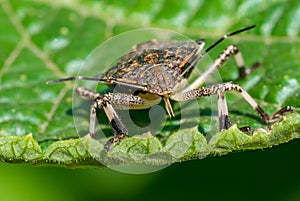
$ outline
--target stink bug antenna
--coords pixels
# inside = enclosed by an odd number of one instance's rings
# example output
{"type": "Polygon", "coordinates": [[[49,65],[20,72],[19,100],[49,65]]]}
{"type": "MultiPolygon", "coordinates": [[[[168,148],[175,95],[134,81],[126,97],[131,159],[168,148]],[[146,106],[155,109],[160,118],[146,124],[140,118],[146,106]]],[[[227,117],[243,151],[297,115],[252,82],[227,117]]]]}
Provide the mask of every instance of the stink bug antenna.
{"type": "Polygon", "coordinates": [[[77,76],[73,76],[71,77],[58,79],[56,80],[47,81],[46,84],[53,84],[63,82],[74,80],[87,80],[91,81],[104,82],[107,80],[95,77],[89,77],[79,76],[75,77],[77,76]]]}
{"type": "MultiPolygon", "coordinates": [[[[215,47],[227,38],[229,37],[240,33],[254,28],[256,27],[256,25],[252,25],[247,27],[231,32],[226,34],[214,43],[211,45],[206,49],[205,49],[203,53],[200,53],[198,59],[194,61],[197,62],[207,53],[212,49],[215,47]]],[[[193,69],[193,65],[191,65],[180,75],[181,77],[187,73],[192,67],[193,69]]],[[[204,45],[204,40],[202,39],[198,40],[195,41],[195,42],[200,45],[204,45]]],[[[202,50],[202,48],[201,46],[199,50],[202,50]]]]}
{"type": "Polygon", "coordinates": [[[78,79],[75,77],[69,77],[67,78],[62,78],[60,79],[47,81],[46,84],[53,84],[63,82],[74,80],[78,79]]]}
{"type": "Polygon", "coordinates": [[[209,52],[210,50],[219,44],[224,40],[229,37],[240,33],[251,29],[255,27],[256,27],[256,25],[253,25],[246,27],[230,33],[226,34],[221,38],[210,46],[205,50],[205,53],[209,52]]]}

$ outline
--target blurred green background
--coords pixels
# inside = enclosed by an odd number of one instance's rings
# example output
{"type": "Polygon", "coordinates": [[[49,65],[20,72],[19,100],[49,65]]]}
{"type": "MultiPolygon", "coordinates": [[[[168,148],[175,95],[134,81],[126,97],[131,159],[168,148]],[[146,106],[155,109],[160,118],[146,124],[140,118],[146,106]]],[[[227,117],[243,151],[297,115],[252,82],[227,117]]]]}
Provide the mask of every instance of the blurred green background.
{"type": "MultiPolygon", "coordinates": [[[[71,61],[82,61],[92,49],[106,39],[122,32],[136,28],[151,27],[169,28],[192,37],[198,36],[200,32],[206,37],[216,38],[227,31],[232,30],[251,24],[257,24],[258,28],[251,32],[256,34],[248,36],[248,40],[256,41],[260,45],[260,50],[252,55],[262,54],[263,41],[267,44],[269,39],[282,42],[285,50],[289,50],[291,45],[295,42],[299,48],[300,6],[298,0],[292,1],[275,0],[265,1],[261,0],[247,1],[171,1],[125,1],[106,1],[32,1],[0,0],[0,61],[1,66],[5,66],[4,62],[19,41],[26,40],[26,36],[30,36],[30,41],[44,52],[64,73],[71,74],[75,72],[72,68],[71,61]],[[53,46],[51,39],[58,37],[63,42],[68,38],[70,43],[62,44],[63,48],[53,46]]],[[[92,200],[199,200],[228,200],[232,201],[251,200],[295,201],[300,200],[300,141],[296,140],[270,149],[235,153],[220,157],[213,157],[174,164],[167,168],[154,173],[143,175],[128,175],[107,169],[68,169],[52,166],[45,167],[21,164],[0,163],[0,201],[24,201],[47,200],[51,201],[92,200]]],[[[33,77],[37,75],[37,71],[43,71],[43,76],[36,79],[21,80],[15,79],[16,72],[19,77],[19,71],[11,71],[9,76],[2,78],[2,86],[6,83],[12,82],[23,86],[25,82],[34,87],[38,81],[56,77],[56,74],[45,69],[36,69],[46,64],[36,58],[34,50],[29,48],[18,57],[17,66],[30,70],[33,77]]],[[[63,136],[69,134],[72,126],[72,117],[66,117],[59,113],[63,121],[55,123],[65,125],[65,130],[59,130],[63,136]]],[[[41,111],[38,107],[26,109],[20,104],[24,113],[37,109],[41,113],[50,110],[52,103],[48,103],[41,111]]],[[[27,123],[23,134],[29,130],[38,133],[38,128],[27,123]]],[[[53,124],[45,135],[53,136],[52,130],[59,126],[53,124]]],[[[14,98],[14,91],[8,90],[6,94],[2,91],[1,96],[7,95],[14,98]]],[[[1,130],[5,126],[9,129],[12,124],[2,124],[1,130]]],[[[294,97],[292,102],[299,104],[298,99],[294,97]]],[[[254,55],[250,60],[260,58],[254,55]]],[[[273,98],[265,98],[273,103],[273,98]]],[[[52,96],[51,101],[55,100],[57,96],[52,96]]],[[[299,61],[290,61],[293,65],[299,61]]],[[[1,73],[5,74],[5,70],[1,69],[1,73]]],[[[28,94],[20,89],[20,93],[28,94]]]]}

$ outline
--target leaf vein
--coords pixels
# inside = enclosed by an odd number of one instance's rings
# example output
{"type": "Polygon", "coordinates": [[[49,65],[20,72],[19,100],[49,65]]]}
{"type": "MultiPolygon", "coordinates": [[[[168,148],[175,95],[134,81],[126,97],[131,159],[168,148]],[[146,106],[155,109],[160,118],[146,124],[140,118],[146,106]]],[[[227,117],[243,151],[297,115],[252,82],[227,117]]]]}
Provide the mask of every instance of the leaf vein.
{"type": "Polygon", "coordinates": [[[16,15],[13,11],[11,7],[11,6],[7,0],[3,0],[2,3],[4,10],[8,16],[11,22],[14,26],[22,38],[22,42],[46,64],[46,68],[50,69],[52,71],[57,75],[55,76],[61,77],[65,76],[65,73],[61,72],[57,65],[52,61],[48,58],[48,56],[33,43],[30,37],[27,33],[21,22],[15,17],[16,15]]]}
{"type": "Polygon", "coordinates": [[[2,90],[2,78],[4,74],[8,71],[11,65],[15,60],[21,51],[24,47],[24,43],[20,42],[21,43],[18,43],[16,47],[11,53],[7,59],[5,61],[3,66],[0,70],[0,90],[2,90]]]}
{"type": "Polygon", "coordinates": [[[51,120],[58,108],[61,102],[65,96],[66,94],[66,93],[71,89],[67,86],[63,88],[60,92],[51,109],[50,108],[50,112],[46,115],[47,119],[47,121],[46,121],[41,125],[40,129],[42,133],[46,133],[45,132],[51,120]]]}

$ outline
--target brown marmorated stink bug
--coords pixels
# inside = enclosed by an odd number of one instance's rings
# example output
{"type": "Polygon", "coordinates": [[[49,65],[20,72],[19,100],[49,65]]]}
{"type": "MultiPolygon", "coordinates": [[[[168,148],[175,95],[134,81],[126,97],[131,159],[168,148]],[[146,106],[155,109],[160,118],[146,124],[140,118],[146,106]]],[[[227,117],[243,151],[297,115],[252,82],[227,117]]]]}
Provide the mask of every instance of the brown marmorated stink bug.
{"type": "MultiPolygon", "coordinates": [[[[165,108],[170,118],[174,117],[172,106],[170,103],[170,99],[177,101],[183,101],[200,98],[206,96],[217,95],[218,105],[219,130],[228,129],[231,125],[225,95],[225,93],[234,90],[240,93],[242,96],[260,116],[263,122],[268,123],[286,113],[293,110],[290,106],[284,107],[270,117],[243,88],[236,84],[229,82],[200,87],[210,75],[223,65],[230,56],[233,56],[237,65],[240,79],[251,73],[259,64],[255,63],[248,68],[246,68],[241,54],[237,46],[233,45],[228,46],[205,72],[198,77],[193,83],[184,88],[188,78],[200,59],[212,49],[228,37],[256,27],[252,25],[225,35],[203,51],[205,43],[203,39],[192,41],[172,41],[164,42],[152,40],[133,46],[131,52],[123,56],[110,68],[99,77],[88,77],[78,76],[49,81],[47,84],[51,84],[61,82],[78,79],[83,80],[90,80],[103,83],[113,87],[117,85],[122,86],[125,90],[121,93],[116,93],[110,92],[103,94],[98,93],[82,87],[76,88],[79,95],[87,97],[94,100],[91,106],[90,117],[89,135],[95,138],[95,124],[97,120],[96,113],[96,109],[103,109],[108,117],[112,131],[116,135],[105,144],[105,150],[108,150],[112,143],[117,143],[127,136],[128,132],[117,113],[116,110],[144,109],[160,103],[162,99],[165,104],[165,108]]],[[[249,130],[249,127],[244,127],[240,130],[249,130]]]]}

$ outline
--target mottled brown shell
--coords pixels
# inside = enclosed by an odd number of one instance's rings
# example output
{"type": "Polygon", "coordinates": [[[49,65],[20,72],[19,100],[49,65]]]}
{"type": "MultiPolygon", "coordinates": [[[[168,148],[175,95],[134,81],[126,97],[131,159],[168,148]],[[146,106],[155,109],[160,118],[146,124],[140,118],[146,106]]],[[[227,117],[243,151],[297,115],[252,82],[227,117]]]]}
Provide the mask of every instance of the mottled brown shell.
{"type": "Polygon", "coordinates": [[[123,83],[141,86],[145,86],[148,92],[159,95],[165,95],[172,94],[176,85],[184,78],[188,77],[201,56],[200,51],[204,41],[198,41],[197,43],[194,41],[177,41],[161,42],[154,40],[139,44],[132,47],[132,51],[120,58],[109,70],[102,74],[102,78],[109,80],[115,80],[119,83],[123,83]]]}

